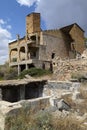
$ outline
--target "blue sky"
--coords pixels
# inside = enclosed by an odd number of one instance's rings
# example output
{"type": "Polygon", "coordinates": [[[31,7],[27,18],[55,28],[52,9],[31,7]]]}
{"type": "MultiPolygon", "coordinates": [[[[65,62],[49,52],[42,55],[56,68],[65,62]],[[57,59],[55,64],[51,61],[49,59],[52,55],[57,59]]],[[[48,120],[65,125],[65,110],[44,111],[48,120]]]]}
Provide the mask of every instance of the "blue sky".
{"type": "Polygon", "coordinates": [[[6,23],[12,27],[10,31],[12,35],[13,38],[15,38],[17,33],[19,33],[21,35],[25,35],[25,19],[26,15],[34,11],[34,5],[29,8],[25,6],[20,6],[17,2],[16,0],[1,0],[0,7],[0,19],[2,19],[6,22],[8,22],[6,23]]]}
{"type": "Polygon", "coordinates": [[[26,15],[31,13],[32,12],[40,12],[41,14],[41,28],[44,29],[53,29],[62,27],[76,22],[77,23],[85,30],[85,34],[87,37],[87,13],[86,15],[87,9],[87,1],[85,0],[0,0],[0,64],[4,64],[3,63],[8,60],[8,42],[16,39],[16,34],[20,34],[21,37],[25,35],[25,21],[26,15]]]}

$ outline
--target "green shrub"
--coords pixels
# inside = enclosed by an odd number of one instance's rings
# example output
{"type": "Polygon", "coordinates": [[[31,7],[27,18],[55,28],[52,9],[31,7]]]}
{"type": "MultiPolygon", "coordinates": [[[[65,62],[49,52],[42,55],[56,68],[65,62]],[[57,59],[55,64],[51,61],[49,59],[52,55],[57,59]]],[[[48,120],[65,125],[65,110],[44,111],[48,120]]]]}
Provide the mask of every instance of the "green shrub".
{"type": "Polygon", "coordinates": [[[26,74],[27,75],[28,73],[28,75],[33,76],[37,76],[37,77],[45,75],[51,74],[51,71],[50,70],[46,70],[38,68],[31,68],[27,70],[24,70],[20,73],[19,78],[24,78],[26,74]]]}

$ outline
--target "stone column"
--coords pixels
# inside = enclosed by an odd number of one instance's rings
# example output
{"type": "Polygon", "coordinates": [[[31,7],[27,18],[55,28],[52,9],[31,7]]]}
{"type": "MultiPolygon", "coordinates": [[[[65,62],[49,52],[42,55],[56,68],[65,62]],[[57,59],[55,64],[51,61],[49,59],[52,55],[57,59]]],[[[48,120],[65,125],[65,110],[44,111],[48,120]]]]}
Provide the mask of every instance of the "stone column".
{"type": "Polygon", "coordinates": [[[38,34],[36,34],[36,44],[40,44],[38,42],[38,34]]]}
{"type": "Polygon", "coordinates": [[[28,47],[26,42],[25,49],[25,60],[28,60],[28,47]]]}
{"type": "Polygon", "coordinates": [[[25,85],[21,86],[20,87],[20,100],[24,100],[25,98],[25,85]]]}
{"type": "Polygon", "coordinates": [[[2,89],[0,87],[0,102],[2,99],[2,89]]]}
{"type": "Polygon", "coordinates": [[[9,63],[11,63],[11,49],[9,49],[9,63]]]}
{"type": "Polygon", "coordinates": [[[20,60],[20,48],[18,46],[17,50],[18,48],[18,54],[17,55],[18,61],[17,62],[21,61],[20,60]]]}
{"type": "Polygon", "coordinates": [[[21,70],[19,63],[18,66],[18,75],[19,75],[21,71],[20,68],[21,70]]]}
{"type": "Polygon", "coordinates": [[[19,45],[20,41],[20,36],[21,35],[17,34],[17,48],[18,52],[17,56],[18,60],[17,62],[19,62],[20,58],[20,54],[19,56],[20,52],[19,53],[20,49],[19,45]]]}
{"type": "Polygon", "coordinates": [[[28,65],[26,63],[26,70],[28,70],[28,65]]]}

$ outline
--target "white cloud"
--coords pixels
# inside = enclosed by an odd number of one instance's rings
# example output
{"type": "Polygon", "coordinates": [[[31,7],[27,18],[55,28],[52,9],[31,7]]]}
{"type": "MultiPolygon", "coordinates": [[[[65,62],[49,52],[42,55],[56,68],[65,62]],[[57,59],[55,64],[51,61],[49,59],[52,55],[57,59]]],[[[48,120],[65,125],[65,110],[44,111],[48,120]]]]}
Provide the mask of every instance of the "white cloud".
{"type": "MultiPolygon", "coordinates": [[[[0,20],[1,21],[0,24],[1,22],[0,27],[0,64],[2,64],[6,61],[8,60],[8,46],[9,40],[12,38],[11,33],[7,30],[9,29],[3,28],[2,24],[5,24],[6,22],[2,20],[0,20]]],[[[6,23],[6,28],[8,26],[6,23]]]]}
{"type": "Polygon", "coordinates": [[[11,25],[7,25],[7,29],[11,29],[12,28],[11,25]]]}
{"type": "Polygon", "coordinates": [[[2,19],[0,19],[0,24],[5,24],[5,21],[2,19]]]}
{"type": "Polygon", "coordinates": [[[24,5],[29,7],[35,3],[33,2],[36,2],[35,11],[36,12],[40,12],[42,17],[46,23],[46,25],[48,29],[51,28],[59,28],[76,22],[77,23],[86,31],[87,34],[87,12],[86,14],[87,10],[87,0],[18,0],[16,1],[22,5],[24,5]]]}
{"type": "Polygon", "coordinates": [[[16,0],[20,5],[24,5],[29,7],[33,5],[34,3],[40,1],[38,0],[16,0]]]}
{"type": "Polygon", "coordinates": [[[87,1],[83,0],[85,1],[81,0],[40,0],[40,1],[37,6],[35,10],[35,11],[40,12],[41,12],[41,14],[46,23],[48,29],[49,28],[61,28],[59,27],[65,26],[69,24],[73,24],[71,23],[77,22],[81,27],[87,31],[87,21],[86,14],[87,16],[86,12],[87,6],[87,1]]]}

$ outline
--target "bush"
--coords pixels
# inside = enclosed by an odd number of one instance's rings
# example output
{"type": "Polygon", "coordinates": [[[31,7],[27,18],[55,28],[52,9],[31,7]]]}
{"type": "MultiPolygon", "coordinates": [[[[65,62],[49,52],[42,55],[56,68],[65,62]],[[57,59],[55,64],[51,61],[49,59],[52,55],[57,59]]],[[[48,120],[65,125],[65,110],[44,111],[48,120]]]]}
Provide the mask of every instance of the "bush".
{"type": "Polygon", "coordinates": [[[33,76],[39,77],[40,76],[51,74],[51,71],[50,70],[46,70],[38,68],[31,68],[27,70],[24,70],[20,73],[19,78],[24,78],[26,74],[27,75],[28,73],[28,75],[33,76]]]}
{"type": "Polygon", "coordinates": [[[8,63],[3,64],[5,65],[0,66],[0,80],[8,80],[17,78],[18,74],[17,69],[15,68],[10,68],[8,63]]]}
{"type": "Polygon", "coordinates": [[[17,69],[15,68],[8,68],[4,74],[4,79],[7,80],[17,79],[18,75],[17,69]]]}

